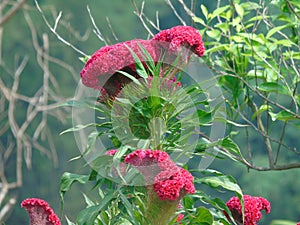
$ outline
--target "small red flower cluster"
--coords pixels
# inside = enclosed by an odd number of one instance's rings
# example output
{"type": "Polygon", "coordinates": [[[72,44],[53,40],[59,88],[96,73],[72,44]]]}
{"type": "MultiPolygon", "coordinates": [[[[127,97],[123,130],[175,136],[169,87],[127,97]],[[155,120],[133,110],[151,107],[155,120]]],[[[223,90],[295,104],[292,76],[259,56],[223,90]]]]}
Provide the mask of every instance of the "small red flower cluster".
{"type": "MultiPolygon", "coordinates": [[[[271,209],[271,207],[269,201],[264,198],[247,195],[243,195],[244,205],[244,225],[257,225],[257,222],[261,219],[262,215],[261,210],[265,210],[267,214],[269,214],[271,209]]],[[[235,196],[230,199],[226,204],[232,214],[234,219],[238,222],[242,223],[242,207],[238,197],[235,196]]]]}
{"type": "Polygon", "coordinates": [[[189,193],[191,194],[195,192],[195,188],[193,182],[193,177],[189,172],[182,168],[177,168],[176,172],[173,170],[168,169],[160,172],[155,178],[154,181],[154,190],[158,195],[158,197],[162,200],[174,200],[178,199],[181,195],[186,195],[184,194],[189,193]]]}
{"type": "MultiPolygon", "coordinates": [[[[110,46],[105,46],[96,51],[87,62],[80,74],[84,85],[101,91],[102,96],[113,97],[119,93],[123,86],[130,82],[130,79],[118,72],[121,70],[128,73],[134,77],[139,78],[135,66],[135,62],[131,52],[128,48],[132,50],[146,66],[141,53],[140,46],[141,45],[147,50],[155,63],[156,63],[160,60],[162,55],[170,54],[176,57],[181,47],[185,47],[186,49],[190,50],[200,57],[204,55],[204,47],[201,36],[195,28],[187,26],[177,26],[170,29],[161,31],[152,38],[154,39],[146,40],[136,39],[134,40],[123,42],[110,46]]],[[[189,58],[191,53],[187,53],[189,58]]]]}
{"type": "Polygon", "coordinates": [[[30,218],[30,224],[33,225],[37,225],[35,224],[42,225],[61,225],[60,219],[58,217],[54,212],[47,202],[41,199],[35,198],[28,198],[30,199],[26,199],[21,203],[21,207],[26,208],[29,214],[30,218]]]}
{"type": "Polygon", "coordinates": [[[179,222],[184,218],[184,214],[178,214],[176,222],[179,222]]]}
{"type": "Polygon", "coordinates": [[[139,149],[131,153],[125,157],[125,163],[129,163],[135,167],[141,172],[144,177],[147,185],[153,183],[153,189],[161,200],[176,200],[184,196],[187,192],[191,194],[195,192],[195,188],[193,182],[193,176],[189,172],[184,169],[179,167],[170,159],[168,154],[160,150],[149,150],[151,149],[143,150],[139,149]]]}
{"type": "Polygon", "coordinates": [[[204,46],[202,42],[202,38],[197,30],[187,26],[175,26],[175,27],[165,30],[162,31],[157,34],[153,37],[153,40],[170,43],[169,44],[169,49],[171,52],[175,52],[179,53],[179,50],[180,52],[182,46],[183,46],[190,50],[200,57],[204,55],[205,50],[204,46]]]}
{"type": "Polygon", "coordinates": [[[101,48],[96,52],[92,56],[87,62],[80,74],[82,79],[83,84],[88,87],[101,90],[102,87],[111,94],[105,84],[108,80],[112,87],[113,85],[117,86],[125,82],[125,77],[119,73],[116,72],[120,70],[127,72],[132,75],[137,77],[134,59],[131,52],[128,48],[129,48],[137,54],[140,59],[142,59],[139,49],[141,44],[149,53],[155,62],[157,59],[157,54],[156,50],[150,41],[146,40],[135,39],[130,41],[123,42],[110,46],[105,46],[101,48]],[[113,77],[110,75],[114,75],[113,77]]]}

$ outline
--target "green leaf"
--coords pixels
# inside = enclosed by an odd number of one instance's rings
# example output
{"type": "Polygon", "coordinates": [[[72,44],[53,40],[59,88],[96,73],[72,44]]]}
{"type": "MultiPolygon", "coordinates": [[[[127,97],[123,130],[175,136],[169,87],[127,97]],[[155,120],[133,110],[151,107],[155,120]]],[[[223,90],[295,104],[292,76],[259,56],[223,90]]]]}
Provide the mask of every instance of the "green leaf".
{"type": "MultiPolygon", "coordinates": [[[[231,215],[231,213],[227,206],[226,205],[221,199],[217,198],[213,198],[205,193],[201,191],[197,191],[196,193],[192,195],[193,198],[197,198],[205,204],[209,204],[213,206],[213,207],[221,212],[223,211],[227,212],[228,215],[231,215]]],[[[226,224],[230,225],[226,220],[224,224],[226,224]]],[[[221,215],[225,217],[223,213],[221,215]]]]}
{"type": "Polygon", "coordinates": [[[239,15],[242,19],[244,15],[244,8],[239,4],[235,4],[235,8],[238,15],[239,15]]]}
{"type": "Polygon", "coordinates": [[[289,95],[289,93],[286,87],[283,86],[277,83],[273,82],[267,82],[260,84],[258,87],[259,90],[262,91],[269,92],[273,92],[281,94],[289,95]]]}
{"type": "Polygon", "coordinates": [[[155,65],[154,60],[150,54],[144,46],[140,43],[138,43],[139,49],[140,47],[142,57],[144,62],[145,62],[147,67],[150,71],[151,74],[154,75],[155,65]]]}
{"type": "Polygon", "coordinates": [[[211,112],[207,112],[201,109],[198,109],[197,112],[198,117],[199,121],[199,123],[203,125],[203,124],[207,124],[211,122],[212,120],[212,114],[211,112]]]}
{"type": "Polygon", "coordinates": [[[79,60],[83,62],[85,65],[87,62],[91,57],[92,56],[86,56],[84,57],[79,57],[79,60]]]}
{"type": "Polygon", "coordinates": [[[197,208],[195,218],[194,218],[189,222],[192,224],[210,225],[213,223],[213,217],[209,210],[202,206],[197,208]]]}
{"type": "Polygon", "coordinates": [[[66,133],[71,132],[78,131],[88,127],[95,126],[95,124],[93,123],[89,123],[91,124],[81,125],[82,124],[77,125],[74,127],[73,127],[61,132],[60,135],[62,135],[66,133]]]}
{"type": "Polygon", "coordinates": [[[117,223],[114,224],[117,225],[132,225],[132,223],[126,219],[125,218],[121,218],[117,223]]]}
{"type": "Polygon", "coordinates": [[[252,120],[256,118],[258,116],[256,115],[260,115],[265,111],[270,110],[273,108],[269,105],[261,105],[259,109],[253,113],[252,118],[252,120]]]}
{"type": "Polygon", "coordinates": [[[205,26],[206,26],[206,23],[204,22],[205,21],[198,17],[194,17],[192,18],[195,23],[199,23],[205,26]]]}
{"type": "Polygon", "coordinates": [[[291,58],[295,59],[300,60],[300,52],[288,51],[287,51],[282,54],[285,56],[284,60],[287,60],[291,58]]]}
{"type": "Polygon", "coordinates": [[[110,156],[105,154],[106,155],[103,155],[99,156],[90,163],[92,167],[95,171],[101,173],[99,174],[106,173],[111,170],[111,168],[113,161],[113,157],[110,156]]]}
{"type": "Polygon", "coordinates": [[[111,200],[115,198],[115,195],[112,191],[111,193],[107,193],[104,198],[100,200],[100,204],[93,206],[87,208],[81,211],[78,215],[77,220],[77,224],[80,225],[94,225],[95,220],[102,210],[104,210],[111,201],[111,200]]]}
{"type": "Polygon", "coordinates": [[[271,115],[272,121],[280,120],[284,121],[295,120],[300,120],[294,116],[294,115],[289,112],[283,110],[278,113],[269,112],[270,117],[271,115]]]}
{"type": "Polygon", "coordinates": [[[274,220],[269,224],[272,225],[294,225],[298,222],[295,222],[284,220],[274,220]]]}
{"type": "Polygon", "coordinates": [[[221,31],[216,29],[214,30],[209,30],[206,32],[208,36],[218,41],[220,40],[221,36],[221,31]]]}
{"type": "Polygon", "coordinates": [[[84,108],[90,106],[91,106],[91,102],[95,103],[96,99],[97,98],[93,98],[91,99],[89,100],[91,101],[85,100],[70,100],[66,102],[59,104],[59,107],[68,106],[73,107],[84,108]]]}
{"type": "Polygon", "coordinates": [[[267,40],[268,39],[274,34],[283,29],[287,27],[287,25],[281,25],[283,26],[279,26],[275,27],[268,31],[267,35],[266,36],[267,40]]]}
{"type": "MultiPolygon", "coordinates": [[[[141,84],[138,79],[126,72],[122,71],[118,71],[116,72],[120,73],[125,76],[132,80],[134,83],[140,86],[141,86],[141,84]]],[[[139,75],[142,77],[140,74],[139,75]]]]}
{"type": "Polygon", "coordinates": [[[220,24],[216,24],[215,27],[220,29],[223,33],[227,33],[229,28],[229,24],[227,23],[218,23],[220,24]]]}
{"type": "Polygon", "coordinates": [[[86,175],[82,175],[66,172],[62,175],[61,179],[60,188],[60,192],[63,194],[68,191],[74,182],[78,182],[83,184],[87,182],[89,178],[90,177],[86,175]]]}
{"type": "Polygon", "coordinates": [[[229,5],[225,5],[227,6],[220,7],[214,10],[211,16],[211,19],[216,18],[214,17],[218,16],[229,8],[229,5]]]}
{"type": "Polygon", "coordinates": [[[133,224],[138,224],[134,216],[133,212],[138,210],[134,207],[135,206],[131,204],[126,197],[120,190],[119,193],[119,194],[121,198],[122,202],[124,205],[127,211],[127,212],[130,217],[131,221],[135,223],[133,224]]]}
{"type": "Polygon", "coordinates": [[[237,183],[234,178],[228,175],[221,175],[219,176],[212,176],[201,178],[195,179],[195,182],[205,184],[215,189],[219,187],[221,187],[227,190],[234,191],[239,197],[240,198],[243,196],[242,191],[238,184],[237,183]]]}
{"type": "Polygon", "coordinates": [[[248,22],[259,21],[261,20],[270,18],[270,16],[266,16],[265,14],[264,16],[258,15],[260,16],[255,16],[252,18],[248,20],[248,22]]]}
{"type": "Polygon", "coordinates": [[[282,45],[286,47],[292,47],[293,45],[299,47],[297,45],[290,40],[286,39],[282,39],[284,40],[279,40],[274,42],[274,44],[278,45],[282,45]]]}
{"type": "Polygon", "coordinates": [[[254,10],[262,8],[262,6],[257,3],[253,2],[244,2],[246,3],[242,3],[241,5],[243,8],[249,10],[247,11],[251,10],[254,10]]]}
{"type": "Polygon", "coordinates": [[[228,45],[226,44],[218,44],[220,45],[213,46],[213,47],[208,49],[206,52],[206,54],[215,52],[220,51],[226,50],[228,47],[228,45]]]}
{"type": "Polygon", "coordinates": [[[208,18],[208,11],[205,5],[201,4],[201,6],[200,6],[203,14],[207,20],[208,18]]]}
{"type": "Polygon", "coordinates": [[[82,155],[85,155],[90,152],[90,151],[94,145],[99,135],[98,131],[95,131],[91,132],[88,136],[88,142],[85,150],[84,151],[82,155]]]}
{"type": "Polygon", "coordinates": [[[67,224],[70,225],[77,225],[75,223],[71,222],[68,218],[67,216],[66,218],[67,224]]]}
{"type": "Polygon", "coordinates": [[[138,74],[140,76],[144,78],[148,78],[148,75],[146,70],[143,64],[137,55],[129,46],[125,45],[128,48],[132,55],[134,59],[136,67],[136,71],[138,74]]]}
{"type": "Polygon", "coordinates": [[[223,139],[221,143],[221,146],[226,149],[231,153],[239,156],[242,156],[241,152],[238,146],[233,140],[228,137],[224,139],[223,139]]]}

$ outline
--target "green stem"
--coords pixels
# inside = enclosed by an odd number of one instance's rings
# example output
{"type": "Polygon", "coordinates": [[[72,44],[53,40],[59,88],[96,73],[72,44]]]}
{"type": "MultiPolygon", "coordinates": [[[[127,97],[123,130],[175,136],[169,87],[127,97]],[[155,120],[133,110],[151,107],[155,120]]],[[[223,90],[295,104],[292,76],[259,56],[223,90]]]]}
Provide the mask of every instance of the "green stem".
{"type": "Polygon", "coordinates": [[[146,214],[147,222],[148,224],[163,225],[167,225],[175,216],[176,211],[179,203],[179,200],[173,200],[175,201],[167,200],[160,200],[157,195],[157,193],[153,190],[152,186],[148,188],[148,195],[146,205],[146,214]]]}

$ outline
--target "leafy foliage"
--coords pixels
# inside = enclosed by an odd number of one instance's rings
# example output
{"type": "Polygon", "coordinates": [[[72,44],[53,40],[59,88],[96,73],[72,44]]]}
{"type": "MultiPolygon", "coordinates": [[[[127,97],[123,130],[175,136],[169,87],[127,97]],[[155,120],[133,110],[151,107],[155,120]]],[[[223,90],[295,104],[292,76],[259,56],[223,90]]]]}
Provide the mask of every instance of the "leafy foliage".
{"type": "Polygon", "coordinates": [[[223,146],[229,151],[230,157],[240,161],[250,168],[258,170],[278,170],[299,167],[299,151],[295,150],[299,147],[289,142],[287,135],[290,129],[298,129],[299,119],[299,68],[300,62],[299,53],[299,4],[294,1],[277,1],[246,2],[240,1],[228,1],[211,12],[202,4],[201,8],[204,19],[195,16],[193,20],[201,27],[200,31],[203,35],[207,49],[205,60],[218,75],[219,83],[223,90],[227,107],[227,120],[237,122],[246,126],[238,126],[228,123],[228,130],[229,138],[236,143],[235,149],[243,143],[248,142],[248,148],[240,147],[241,151],[234,152],[230,151],[231,147],[223,146]],[[259,147],[268,158],[268,165],[262,167],[256,164],[252,156],[254,147],[249,145],[254,138],[261,138],[262,142],[254,148],[259,147]],[[236,134],[243,134],[243,138],[236,134]],[[254,133],[254,137],[249,135],[254,133]],[[292,157],[294,160],[287,159],[292,157]]]}

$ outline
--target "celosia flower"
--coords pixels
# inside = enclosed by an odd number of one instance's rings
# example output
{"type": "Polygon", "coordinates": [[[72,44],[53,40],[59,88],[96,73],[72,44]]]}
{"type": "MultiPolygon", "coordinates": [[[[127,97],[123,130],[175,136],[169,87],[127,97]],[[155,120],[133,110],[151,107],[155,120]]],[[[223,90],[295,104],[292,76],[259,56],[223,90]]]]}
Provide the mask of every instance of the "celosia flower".
{"type": "Polygon", "coordinates": [[[170,43],[168,47],[171,52],[175,52],[176,53],[180,51],[184,47],[190,50],[200,57],[202,57],[205,51],[204,45],[202,41],[202,38],[200,34],[195,28],[188,26],[176,26],[169,29],[161,31],[153,37],[153,40],[170,43]]]}
{"type": "Polygon", "coordinates": [[[182,168],[178,167],[169,157],[168,153],[158,150],[149,150],[151,149],[143,150],[139,149],[129,154],[125,159],[125,163],[129,163],[138,169],[144,177],[147,185],[153,184],[153,188],[160,200],[177,200],[183,197],[187,193],[195,193],[195,188],[193,182],[193,176],[187,171],[182,168]]]}
{"type": "MultiPolygon", "coordinates": [[[[257,222],[261,219],[262,215],[261,210],[265,210],[268,215],[270,212],[271,207],[269,201],[264,198],[260,197],[256,197],[248,195],[244,195],[243,197],[244,203],[244,225],[257,225],[257,222]]],[[[235,221],[241,224],[242,224],[242,207],[238,198],[238,197],[235,196],[230,199],[226,204],[227,206],[231,212],[235,221]]],[[[224,214],[227,216],[229,215],[224,214]]]]}
{"type": "MultiPolygon", "coordinates": [[[[162,55],[166,56],[164,64],[172,64],[174,60],[182,49],[186,48],[188,51],[188,60],[192,52],[201,57],[204,53],[204,47],[201,36],[196,29],[188,26],[178,26],[170,29],[161,31],[152,38],[154,39],[146,40],[136,39],[134,40],[123,42],[110,46],[106,46],[101,48],[96,52],[92,56],[87,62],[80,74],[82,79],[82,82],[85,86],[100,90],[102,99],[112,99],[119,94],[123,86],[131,82],[129,78],[117,72],[121,70],[139,79],[139,77],[136,71],[134,58],[128,47],[138,56],[145,66],[147,66],[141,54],[141,50],[140,45],[142,45],[149,53],[155,63],[160,59],[162,55]]],[[[180,60],[186,63],[186,60],[180,60]]]]}
{"type": "Polygon", "coordinates": [[[136,167],[145,167],[153,165],[158,165],[161,171],[162,170],[172,167],[170,168],[176,167],[176,163],[172,162],[169,156],[166,152],[160,150],[156,150],[146,149],[147,150],[138,149],[131,153],[127,156],[125,158],[125,162],[130,164],[136,167]]]}
{"type": "Polygon", "coordinates": [[[130,74],[133,76],[138,77],[135,67],[135,62],[131,52],[128,48],[129,48],[137,54],[141,61],[143,61],[142,57],[140,53],[140,45],[142,45],[149,53],[155,62],[157,59],[157,51],[153,45],[152,46],[151,40],[144,40],[136,39],[129,41],[123,42],[110,46],[106,46],[101,48],[96,52],[92,56],[87,62],[80,74],[82,79],[82,81],[85,86],[100,90],[107,93],[110,96],[116,96],[120,90],[125,84],[130,82],[131,80],[125,76],[117,72],[117,71],[121,70],[130,74]]]}
{"type": "Polygon", "coordinates": [[[148,149],[144,150],[138,149],[126,156],[124,162],[130,164],[136,168],[138,169],[145,179],[146,185],[153,184],[154,179],[156,175],[160,173],[161,171],[166,169],[169,168],[177,168],[176,164],[170,160],[169,155],[165,152],[158,150],[154,150],[148,149]]]}
{"type": "Polygon", "coordinates": [[[30,199],[26,199],[21,203],[21,207],[26,208],[29,214],[30,218],[30,224],[33,225],[61,225],[60,219],[58,217],[54,212],[47,202],[41,199],[35,198],[28,198],[30,199]]]}
{"type": "Polygon", "coordinates": [[[177,171],[171,170],[165,170],[161,172],[155,177],[154,181],[154,185],[153,187],[158,196],[161,200],[176,200],[183,196],[187,193],[191,194],[195,192],[195,188],[193,182],[193,177],[189,172],[182,168],[178,167],[177,171]]]}
{"type": "Polygon", "coordinates": [[[182,214],[178,214],[176,222],[180,222],[184,217],[184,215],[182,214]]]}

